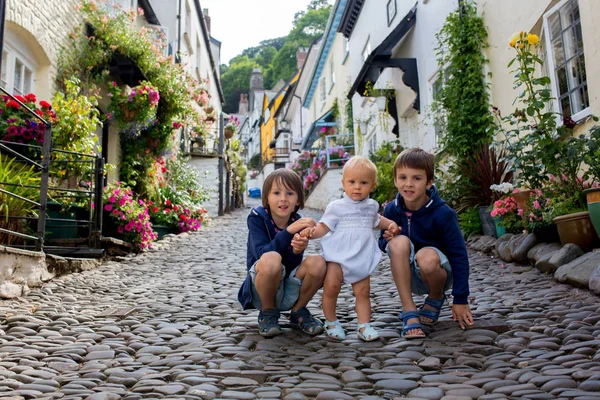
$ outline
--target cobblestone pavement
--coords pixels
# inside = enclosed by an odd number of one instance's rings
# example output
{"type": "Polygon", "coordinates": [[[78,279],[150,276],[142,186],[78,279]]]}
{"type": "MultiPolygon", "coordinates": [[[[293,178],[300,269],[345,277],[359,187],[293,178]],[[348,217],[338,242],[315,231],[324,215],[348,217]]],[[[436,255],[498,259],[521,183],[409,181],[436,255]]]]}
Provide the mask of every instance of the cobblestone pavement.
{"type": "MultiPolygon", "coordinates": [[[[406,341],[399,337],[399,300],[390,275],[388,261],[384,258],[372,281],[373,318],[383,340],[363,344],[355,335],[356,320],[350,286],[344,288],[339,301],[340,320],[350,334],[342,343],[322,336],[312,338],[284,325],[284,334],[269,340],[257,335],[256,311],[243,313],[235,297],[245,273],[246,219],[247,207],[220,218],[202,232],[181,235],[161,242],[154,251],[104,264],[97,269],[58,278],[22,298],[0,302],[0,398],[127,399],[171,398],[234,399],[392,399],[405,397],[427,399],[600,399],[600,300],[589,292],[561,285],[534,269],[507,264],[480,254],[472,254],[472,305],[476,318],[498,317],[505,321],[509,330],[500,334],[490,330],[476,329],[463,332],[452,322],[439,322],[424,340],[406,341]],[[101,316],[109,310],[136,307],[127,317],[101,316]]],[[[311,311],[320,316],[320,292],[310,304],[311,311]]],[[[441,319],[451,321],[450,310],[445,306],[441,319]]]]}

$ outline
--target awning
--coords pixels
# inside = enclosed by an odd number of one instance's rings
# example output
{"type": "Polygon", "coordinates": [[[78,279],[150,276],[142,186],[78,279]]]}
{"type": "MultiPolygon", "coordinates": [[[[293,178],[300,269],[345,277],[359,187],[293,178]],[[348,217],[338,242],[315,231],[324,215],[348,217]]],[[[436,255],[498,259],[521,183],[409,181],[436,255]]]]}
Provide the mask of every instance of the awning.
{"type": "Polygon", "coordinates": [[[415,58],[392,58],[392,49],[400,42],[416,23],[416,10],[417,4],[413,7],[390,34],[380,44],[369,56],[365,62],[351,88],[348,95],[349,100],[355,93],[359,93],[362,97],[365,91],[367,82],[375,83],[385,68],[400,68],[404,73],[402,79],[403,83],[414,91],[417,96],[412,106],[415,110],[420,111],[420,102],[417,63],[415,58]]]}
{"type": "Polygon", "coordinates": [[[317,140],[319,130],[323,127],[329,127],[336,126],[336,122],[333,117],[333,113],[332,110],[329,110],[321,117],[311,124],[309,129],[309,133],[304,137],[301,145],[300,150],[311,150],[313,143],[317,140]]]}

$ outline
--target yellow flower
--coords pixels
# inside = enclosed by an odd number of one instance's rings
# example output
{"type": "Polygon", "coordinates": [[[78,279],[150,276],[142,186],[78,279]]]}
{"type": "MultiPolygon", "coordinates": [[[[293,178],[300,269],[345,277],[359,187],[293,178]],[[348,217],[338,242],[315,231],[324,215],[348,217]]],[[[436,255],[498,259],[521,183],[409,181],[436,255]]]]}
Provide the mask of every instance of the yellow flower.
{"type": "Polygon", "coordinates": [[[527,36],[527,40],[530,45],[537,45],[539,42],[539,38],[537,35],[529,33],[527,36]]]}
{"type": "Polygon", "coordinates": [[[509,44],[510,47],[515,47],[517,42],[520,38],[521,34],[520,32],[517,32],[513,34],[510,39],[509,44]]]}

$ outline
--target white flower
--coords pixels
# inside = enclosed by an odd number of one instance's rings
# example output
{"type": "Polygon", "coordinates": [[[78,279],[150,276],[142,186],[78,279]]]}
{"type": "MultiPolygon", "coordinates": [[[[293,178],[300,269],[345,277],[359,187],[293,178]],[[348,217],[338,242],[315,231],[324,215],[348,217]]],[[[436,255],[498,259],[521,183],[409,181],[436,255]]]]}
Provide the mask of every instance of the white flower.
{"type": "Polygon", "coordinates": [[[513,191],[514,187],[511,183],[507,182],[504,182],[504,183],[496,185],[496,184],[491,185],[490,188],[491,190],[496,192],[505,194],[509,193],[513,191]]]}

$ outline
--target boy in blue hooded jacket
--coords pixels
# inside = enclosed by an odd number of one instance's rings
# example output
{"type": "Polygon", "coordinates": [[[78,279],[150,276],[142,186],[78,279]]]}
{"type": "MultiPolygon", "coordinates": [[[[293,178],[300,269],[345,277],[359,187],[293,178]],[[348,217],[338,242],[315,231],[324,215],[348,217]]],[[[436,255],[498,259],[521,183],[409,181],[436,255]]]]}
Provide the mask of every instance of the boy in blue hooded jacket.
{"type": "Polygon", "coordinates": [[[397,158],[394,165],[394,183],[399,192],[396,198],[385,207],[383,216],[398,223],[401,232],[380,231],[379,248],[389,254],[392,274],[402,305],[402,312],[399,318],[403,320],[402,336],[408,339],[425,337],[422,324],[431,325],[437,322],[446,297],[445,292],[451,288],[453,297],[452,314],[454,319],[463,329],[474,323],[468,302],[469,288],[469,262],[465,242],[459,226],[456,212],[440,198],[433,183],[434,165],[434,156],[418,148],[411,148],[403,151],[397,158]],[[428,294],[427,298],[418,311],[410,292],[417,294],[428,294]]]}
{"type": "Polygon", "coordinates": [[[326,271],[325,259],[319,255],[313,255],[303,258],[303,254],[308,244],[308,239],[297,234],[304,229],[314,227],[317,223],[311,218],[302,218],[296,212],[304,206],[304,194],[302,180],[294,171],[284,168],[273,171],[265,180],[262,191],[262,206],[252,209],[248,217],[247,267],[248,273],[238,293],[238,299],[244,309],[259,309],[258,322],[259,333],[263,336],[272,337],[282,332],[278,322],[281,311],[291,310],[290,323],[311,336],[323,332],[322,322],[313,317],[306,306],[314,295],[323,284],[326,271]]]}

